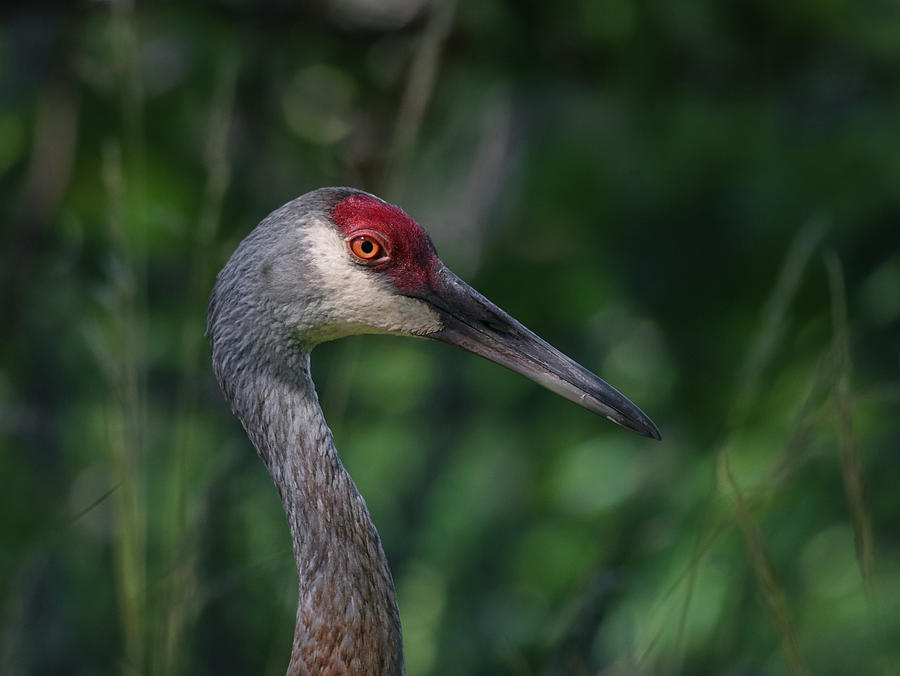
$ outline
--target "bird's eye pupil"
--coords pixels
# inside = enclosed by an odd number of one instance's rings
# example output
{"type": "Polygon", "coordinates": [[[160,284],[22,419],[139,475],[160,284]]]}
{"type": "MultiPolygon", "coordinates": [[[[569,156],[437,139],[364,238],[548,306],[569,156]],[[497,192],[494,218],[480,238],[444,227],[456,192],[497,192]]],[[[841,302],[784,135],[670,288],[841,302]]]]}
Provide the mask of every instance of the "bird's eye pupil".
{"type": "Polygon", "coordinates": [[[364,240],[361,244],[361,248],[364,254],[371,254],[374,250],[374,244],[368,240],[364,240]]]}

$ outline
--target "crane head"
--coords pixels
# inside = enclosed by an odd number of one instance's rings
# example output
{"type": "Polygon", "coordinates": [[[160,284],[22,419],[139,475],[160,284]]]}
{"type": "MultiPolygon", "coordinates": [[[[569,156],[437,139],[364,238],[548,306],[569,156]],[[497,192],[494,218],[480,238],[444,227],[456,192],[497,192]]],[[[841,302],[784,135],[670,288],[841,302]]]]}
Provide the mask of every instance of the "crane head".
{"type": "Polygon", "coordinates": [[[267,309],[269,325],[288,327],[294,341],[307,349],[321,342],[357,333],[390,333],[426,337],[459,346],[519,373],[550,390],[643,436],[660,439],[660,433],[650,418],[616,389],[541,339],[452,273],[440,260],[427,233],[403,210],[367,193],[349,188],[323,188],[298,198],[270,215],[241,245],[222,272],[211,300],[209,332],[215,344],[215,303],[219,285],[225,286],[234,275],[228,269],[234,267],[256,280],[254,294],[264,296],[257,305],[267,309]],[[248,255],[256,261],[248,264],[248,255]]]}

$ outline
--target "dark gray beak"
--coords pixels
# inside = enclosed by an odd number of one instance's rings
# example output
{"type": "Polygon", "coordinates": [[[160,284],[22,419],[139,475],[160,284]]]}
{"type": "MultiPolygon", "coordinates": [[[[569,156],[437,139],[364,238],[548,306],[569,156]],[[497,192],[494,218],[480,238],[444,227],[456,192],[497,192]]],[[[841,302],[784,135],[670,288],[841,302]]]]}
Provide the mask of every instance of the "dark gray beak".
{"type": "Polygon", "coordinates": [[[604,381],[550,345],[473,289],[442,265],[433,276],[433,287],[413,294],[433,307],[441,317],[444,328],[426,336],[456,345],[504,366],[528,378],[575,403],[641,435],[659,440],[661,436],[657,426],[630,400],[604,381]]]}

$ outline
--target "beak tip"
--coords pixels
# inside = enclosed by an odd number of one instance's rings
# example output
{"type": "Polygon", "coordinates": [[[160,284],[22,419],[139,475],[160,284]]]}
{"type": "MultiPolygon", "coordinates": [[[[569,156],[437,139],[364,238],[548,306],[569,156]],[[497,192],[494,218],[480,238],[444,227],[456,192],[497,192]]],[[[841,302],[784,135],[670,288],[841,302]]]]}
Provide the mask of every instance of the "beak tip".
{"type": "Polygon", "coordinates": [[[615,419],[611,417],[609,419],[618,424],[627,428],[644,437],[659,441],[663,440],[661,434],[655,423],[647,416],[642,411],[638,410],[639,415],[630,418],[626,417],[615,419]]]}

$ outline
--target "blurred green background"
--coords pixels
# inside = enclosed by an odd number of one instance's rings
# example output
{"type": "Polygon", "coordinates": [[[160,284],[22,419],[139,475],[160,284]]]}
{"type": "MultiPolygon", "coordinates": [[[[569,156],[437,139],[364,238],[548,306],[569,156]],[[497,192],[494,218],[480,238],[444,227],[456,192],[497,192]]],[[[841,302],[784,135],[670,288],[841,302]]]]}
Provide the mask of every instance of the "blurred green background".
{"type": "Polygon", "coordinates": [[[297,593],[289,536],[275,488],[213,382],[204,332],[205,304],[215,274],[241,240],[269,211],[316,186],[353,184],[401,205],[428,229],[446,263],[491,299],[631,397],[657,421],[665,439],[658,444],[621,430],[503,369],[443,345],[410,339],[359,337],[317,347],[312,362],[326,416],[383,537],[399,594],[409,674],[897,674],[900,655],[900,8],[895,2],[737,0],[494,2],[222,0],[210,3],[5,3],[0,12],[0,320],[0,674],[279,674],[287,666],[297,593]]]}

